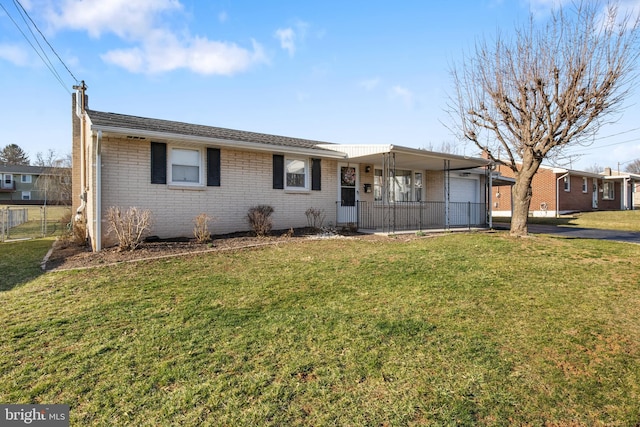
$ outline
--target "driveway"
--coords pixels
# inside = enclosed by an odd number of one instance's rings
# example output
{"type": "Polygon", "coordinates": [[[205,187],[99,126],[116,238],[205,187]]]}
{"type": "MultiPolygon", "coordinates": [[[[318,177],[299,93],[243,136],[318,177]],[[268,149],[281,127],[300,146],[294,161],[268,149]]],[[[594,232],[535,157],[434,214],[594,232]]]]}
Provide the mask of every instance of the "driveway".
{"type": "MultiPolygon", "coordinates": [[[[528,229],[530,234],[548,234],[561,236],[567,238],[596,239],[640,244],[640,232],[634,232],[614,230],[608,230],[581,228],[550,225],[533,224],[529,224],[528,229]]],[[[494,228],[504,229],[508,229],[508,224],[494,224],[494,228]]]]}

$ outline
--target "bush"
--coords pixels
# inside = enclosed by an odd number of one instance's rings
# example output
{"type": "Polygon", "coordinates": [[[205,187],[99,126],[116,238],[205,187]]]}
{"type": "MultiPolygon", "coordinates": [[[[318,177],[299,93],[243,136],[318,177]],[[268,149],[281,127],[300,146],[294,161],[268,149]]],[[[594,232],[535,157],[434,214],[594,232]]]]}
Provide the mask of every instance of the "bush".
{"type": "Polygon", "coordinates": [[[63,230],[61,240],[66,243],[81,246],[86,245],[86,227],[84,222],[75,220],[71,212],[69,212],[63,216],[60,220],[61,229],[63,230]]]}
{"type": "Polygon", "coordinates": [[[312,207],[304,211],[307,218],[307,225],[315,230],[322,229],[323,225],[326,215],[324,210],[316,209],[312,207]]]}
{"type": "Polygon", "coordinates": [[[248,211],[248,217],[247,219],[250,226],[258,237],[263,237],[269,235],[273,226],[271,215],[274,211],[273,207],[266,205],[260,205],[250,208],[248,211]]]}
{"type": "Polygon", "coordinates": [[[209,223],[214,219],[205,213],[202,213],[195,217],[194,221],[195,225],[193,231],[195,238],[198,243],[208,243],[211,239],[211,233],[209,229],[209,223]]]}
{"type": "Polygon", "coordinates": [[[109,225],[109,233],[114,232],[119,243],[119,250],[133,250],[140,246],[144,239],[150,232],[152,224],[152,214],[150,210],[131,207],[125,211],[118,207],[110,207],[107,211],[106,219],[109,225]]]}

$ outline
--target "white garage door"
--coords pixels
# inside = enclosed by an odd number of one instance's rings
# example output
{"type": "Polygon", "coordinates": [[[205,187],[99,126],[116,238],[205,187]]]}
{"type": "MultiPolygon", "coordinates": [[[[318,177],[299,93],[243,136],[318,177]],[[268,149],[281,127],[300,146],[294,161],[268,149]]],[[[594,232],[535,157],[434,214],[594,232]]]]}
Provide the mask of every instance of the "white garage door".
{"type": "Polygon", "coordinates": [[[477,179],[451,178],[450,181],[450,202],[467,202],[478,203],[478,185],[479,183],[477,179]]]}
{"type": "Polygon", "coordinates": [[[482,223],[483,215],[482,208],[476,204],[479,200],[479,180],[475,179],[457,178],[450,178],[450,197],[449,224],[452,226],[470,226],[477,225],[482,223]]]}

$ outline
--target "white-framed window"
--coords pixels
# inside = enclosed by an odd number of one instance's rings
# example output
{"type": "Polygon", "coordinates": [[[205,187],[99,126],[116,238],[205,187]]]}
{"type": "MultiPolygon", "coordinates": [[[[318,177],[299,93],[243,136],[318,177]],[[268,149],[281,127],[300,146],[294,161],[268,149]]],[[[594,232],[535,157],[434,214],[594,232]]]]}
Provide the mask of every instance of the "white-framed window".
{"type": "Polygon", "coordinates": [[[29,191],[22,191],[22,200],[31,200],[31,192],[29,191]]]}
{"type": "MultiPolygon", "coordinates": [[[[397,169],[389,178],[388,187],[388,197],[390,202],[415,202],[422,201],[423,195],[423,173],[406,170],[397,169]]],[[[383,190],[384,182],[382,169],[374,169],[374,201],[383,201],[383,190]]]]}
{"type": "Polygon", "coordinates": [[[587,193],[588,191],[588,179],[585,177],[583,177],[582,180],[582,191],[583,193],[587,193]]]}
{"type": "Polygon", "coordinates": [[[309,188],[308,181],[309,183],[309,163],[307,159],[285,158],[285,189],[290,190],[308,190],[309,188]]]}
{"type": "Polygon", "coordinates": [[[564,191],[566,192],[570,192],[570,175],[569,177],[568,175],[563,178],[564,191]]]}
{"type": "Polygon", "coordinates": [[[170,147],[169,152],[169,182],[176,185],[197,186],[203,185],[203,157],[201,149],[177,147],[170,147]]]}
{"type": "Polygon", "coordinates": [[[613,182],[606,182],[606,180],[603,184],[603,199],[606,200],[614,200],[615,198],[615,186],[613,182]]]}
{"type": "Polygon", "coordinates": [[[13,178],[12,174],[4,174],[4,183],[8,185],[11,185],[13,182],[13,178]]]}
{"type": "Polygon", "coordinates": [[[32,183],[32,175],[28,174],[22,174],[21,177],[21,183],[32,183]]]}
{"type": "Polygon", "coordinates": [[[382,201],[383,199],[382,191],[383,187],[382,169],[374,169],[374,201],[382,201]]]}
{"type": "Polygon", "coordinates": [[[421,172],[415,172],[414,175],[414,186],[415,192],[414,201],[415,201],[419,202],[423,200],[423,173],[421,172]]]}

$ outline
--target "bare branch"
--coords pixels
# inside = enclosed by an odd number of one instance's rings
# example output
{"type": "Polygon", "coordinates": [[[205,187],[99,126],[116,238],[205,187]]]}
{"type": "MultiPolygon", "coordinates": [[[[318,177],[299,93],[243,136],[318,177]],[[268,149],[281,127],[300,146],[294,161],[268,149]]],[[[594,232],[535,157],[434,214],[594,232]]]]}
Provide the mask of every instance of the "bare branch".
{"type": "MultiPolygon", "coordinates": [[[[484,40],[476,43],[474,55],[465,58],[451,73],[456,91],[455,97],[450,99],[449,110],[461,137],[474,143],[494,161],[501,160],[495,153],[505,153],[504,162],[514,171],[517,181],[520,174],[530,180],[544,159],[551,157],[559,158],[564,150],[578,144],[591,144],[600,127],[614,120],[620,113],[636,78],[639,55],[639,16],[620,15],[617,2],[601,7],[601,2],[584,0],[554,11],[547,23],[539,24],[532,15],[527,24],[516,29],[512,39],[506,39],[499,33],[492,44],[484,40]]],[[[530,181],[521,187],[523,202],[530,194],[530,181]]]]}

